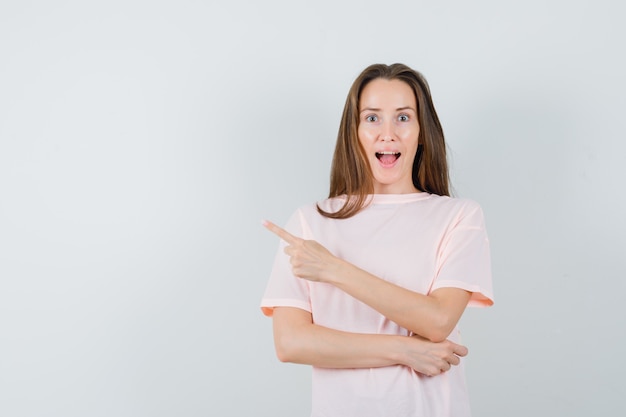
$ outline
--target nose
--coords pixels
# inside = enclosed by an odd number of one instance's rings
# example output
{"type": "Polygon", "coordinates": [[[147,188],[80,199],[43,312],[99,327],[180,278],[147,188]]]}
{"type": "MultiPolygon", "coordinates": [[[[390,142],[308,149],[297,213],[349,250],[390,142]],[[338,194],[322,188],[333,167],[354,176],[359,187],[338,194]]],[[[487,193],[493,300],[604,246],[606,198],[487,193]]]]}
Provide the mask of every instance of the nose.
{"type": "Polygon", "coordinates": [[[386,141],[391,141],[395,140],[395,131],[393,123],[391,121],[387,120],[387,121],[383,122],[381,128],[380,136],[381,140],[386,141]]]}

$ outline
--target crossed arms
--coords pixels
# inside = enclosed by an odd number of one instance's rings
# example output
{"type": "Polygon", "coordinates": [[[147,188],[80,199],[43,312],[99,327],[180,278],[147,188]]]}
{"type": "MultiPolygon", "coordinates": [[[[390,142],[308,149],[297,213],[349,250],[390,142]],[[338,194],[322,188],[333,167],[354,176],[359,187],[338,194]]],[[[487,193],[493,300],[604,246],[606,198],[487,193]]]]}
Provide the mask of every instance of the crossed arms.
{"type": "Polygon", "coordinates": [[[456,288],[440,288],[427,295],[414,292],[381,279],[335,256],[316,241],[298,238],[273,223],[265,221],[264,226],[287,243],[285,253],[289,256],[293,273],[297,278],[331,284],[373,308],[389,319],[412,332],[414,336],[351,333],[328,328],[313,323],[311,314],[304,310],[291,307],[275,307],[273,315],[274,341],[278,358],[283,361],[333,368],[366,368],[399,365],[407,366],[425,375],[435,375],[449,370],[451,366],[460,364],[460,357],[467,355],[467,348],[446,339],[459,320],[470,298],[470,292],[456,288]]]}

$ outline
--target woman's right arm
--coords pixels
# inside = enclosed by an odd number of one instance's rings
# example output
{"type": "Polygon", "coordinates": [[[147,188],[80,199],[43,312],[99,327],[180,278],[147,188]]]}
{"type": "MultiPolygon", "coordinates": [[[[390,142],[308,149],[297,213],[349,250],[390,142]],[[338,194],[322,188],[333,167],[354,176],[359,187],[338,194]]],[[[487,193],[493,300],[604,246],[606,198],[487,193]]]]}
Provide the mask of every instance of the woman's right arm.
{"type": "Polygon", "coordinates": [[[280,361],[304,364],[328,368],[369,368],[399,365],[407,366],[422,374],[433,376],[449,370],[452,365],[458,365],[461,357],[467,355],[467,348],[447,340],[442,342],[435,343],[416,336],[411,337],[407,336],[375,334],[364,334],[339,331],[314,324],[310,313],[302,309],[290,307],[275,307],[273,313],[273,324],[276,353],[280,361]]]}

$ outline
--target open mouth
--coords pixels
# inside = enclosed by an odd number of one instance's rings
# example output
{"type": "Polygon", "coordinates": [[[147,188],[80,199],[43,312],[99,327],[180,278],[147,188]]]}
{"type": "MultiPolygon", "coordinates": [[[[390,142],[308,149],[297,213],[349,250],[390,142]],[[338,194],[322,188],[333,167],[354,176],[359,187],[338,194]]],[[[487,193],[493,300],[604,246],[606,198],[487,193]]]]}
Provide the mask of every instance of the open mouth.
{"type": "Polygon", "coordinates": [[[394,164],[401,155],[401,153],[400,152],[388,151],[384,151],[382,152],[376,152],[376,157],[383,165],[384,166],[389,166],[394,164]]]}

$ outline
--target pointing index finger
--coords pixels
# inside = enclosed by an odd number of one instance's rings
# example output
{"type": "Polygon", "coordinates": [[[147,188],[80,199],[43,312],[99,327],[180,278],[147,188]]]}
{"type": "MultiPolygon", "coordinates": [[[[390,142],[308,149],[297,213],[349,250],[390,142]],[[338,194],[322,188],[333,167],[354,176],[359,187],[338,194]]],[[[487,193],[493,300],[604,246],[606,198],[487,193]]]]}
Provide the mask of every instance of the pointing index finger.
{"type": "Polygon", "coordinates": [[[291,234],[285,230],[270,221],[264,220],[263,225],[270,231],[288,243],[288,244],[293,245],[299,242],[300,240],[299,238],[291,234]]]}

